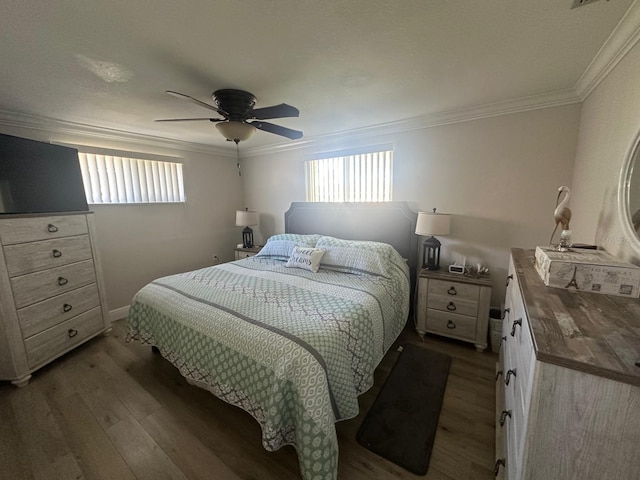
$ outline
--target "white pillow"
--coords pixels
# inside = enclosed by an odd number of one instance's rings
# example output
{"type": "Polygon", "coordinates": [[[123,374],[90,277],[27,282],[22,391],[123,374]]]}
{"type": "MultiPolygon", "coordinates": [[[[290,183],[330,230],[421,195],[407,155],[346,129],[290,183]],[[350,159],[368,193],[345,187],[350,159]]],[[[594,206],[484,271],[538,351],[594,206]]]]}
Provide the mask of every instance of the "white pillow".
{"type": "Polygon", "coordinates": [[[274,259],[287,261],[292,254],[294,246],[299,245],[303,247],[315,247],[315,245],[320,236],[316,234],[307,235],[297,234],[277,234],[269,238],[267,242],[257,255],[261,257],[266,257],[274,259]]]}
{"type": "Polygon", "coordinates": [[[291,255],[285,265],[286,267],[299,268],[309,270],[315,273],[318,271],[322,257],[326,251],[324,250],[315,248],[295,246],[291,255]]]}
{"type": "Polygon", "coordinates": [[[317,241],[316,248],[322,248],[326,250],[322,263],[323,269],[334,270],[348,273],[377,275],[390,278],[398,265],[403,270],[403,259],[391,245],[384,243],[372,241],[359,241],[339,239],[333,237],[323,236],[317,241]]]}

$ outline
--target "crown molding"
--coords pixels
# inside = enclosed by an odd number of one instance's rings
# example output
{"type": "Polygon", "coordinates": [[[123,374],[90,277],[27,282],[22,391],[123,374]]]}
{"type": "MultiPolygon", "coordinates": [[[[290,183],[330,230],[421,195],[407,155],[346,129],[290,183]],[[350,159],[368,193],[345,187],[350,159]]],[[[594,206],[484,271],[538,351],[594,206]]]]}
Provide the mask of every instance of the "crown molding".
{"type": "MultiPolygon", "coordinates": [[[[458,110],[426,115],[353,129],[280,144],[249,148],[245,147],[241,153],[241,158],[245,158],[314,147],[354,137],[363,138],[397,134],[422,129],[470,121],[485,118],[577,103],[581,101],[572,89],[531,96],[458,110]]],[[[0,110],[0,126],[30,129],[91,139],[93,144],[100,139],[150,147],[178,150],[236,158],[236,150],[136,133],[26,114],[4,111],[0,110]]]]}
{"type": "Polygon", "coordinates": [[[584,101],[592,92],[607,76],[629,51],[640,39],[640,2],[635,0],[603,45],[590,64],[578,80],[574,88],[581,101],[584,101]]]}
{"type": "MultiPolygon", "coordinates": [[[[309,148],[354,137],[363,138],[389,135],[503,115],[559,106],[581,102],[573,89],[531,96],[458,110],[421,116],[348,130],[285,143],[244,149],[241,154],[241,158],[245,158],[287,151],[309,148]]],[[[201,144],[163,138],[145,134],[135,133],[26,114],[16,113],[0,110],[0,126],[4,126],[30,129],[91,139],[93,144],[100,139],[150,147],[187,151],[236,158],[236,149],[228,149],[201,144]]]]}
{"type": "Polygon", "coordinates": [[[101,140],[119,142],[147,147],[167,149],[236,158],[236,151],[208,145],[177,140],[107,128],[33,115],[0,110],[0,126],[28,129],[63,135],[71,135],[83,138],[91,139],[90,145],[95,145],[96,140],[101,140]]]}
{"type": "Polygon", "coordinates": [[[578,103],[581,101],[572,88],[561,91],[524,97],[512,100],[498,102],[469,108],[426,115],[380,124],[353,129],[282,144],[250,148],[245,148],[241,156],[244,158],[314,147],[321,145],[335,142],[356,136],[359,138],[376,137],[401,133],[422,129],[476,120],[486,118],[578,103]]]}

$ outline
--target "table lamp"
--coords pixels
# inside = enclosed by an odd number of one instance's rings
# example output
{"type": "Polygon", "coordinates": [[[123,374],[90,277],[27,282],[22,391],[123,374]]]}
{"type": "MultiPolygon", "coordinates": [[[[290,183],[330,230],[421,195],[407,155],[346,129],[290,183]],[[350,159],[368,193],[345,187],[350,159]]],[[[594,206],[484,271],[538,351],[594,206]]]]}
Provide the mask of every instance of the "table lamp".
{"type": "Polygon", "coordinates": [[[243,244],[243,248],[251,248],[254,246],[253,241],[253,232],[250,226],[258,224],[258,216],[257,212],[246,209],[244,210],[236,210],[236,226],[243,226],[245,227],[242,232],[243,244]]]}
{"type": "Polygon", "coordinates": [[[446,235],[450,233],[450,215],[446,214],[436,213],[436,208],[431,212],[418,212],[418,216],[416,225],[415,234],[428,237],[423,244],[423,268],[429,270],[439,270],[440,252],[441,243],[432,235],[446,235]]]}

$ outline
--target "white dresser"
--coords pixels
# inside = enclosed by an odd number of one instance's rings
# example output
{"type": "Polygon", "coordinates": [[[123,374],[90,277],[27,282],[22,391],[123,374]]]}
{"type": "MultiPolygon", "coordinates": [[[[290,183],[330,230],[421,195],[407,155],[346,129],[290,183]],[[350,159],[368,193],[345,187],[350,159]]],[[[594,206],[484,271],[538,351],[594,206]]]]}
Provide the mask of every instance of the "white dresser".
{"type": "Polygon", "coordinates": [[[95,231],[92,212],[39,215],[11,215],[0,217],[0,243],[2,247],[0,264],[0,380],[9,380],[17,386],[25,386],[34,371],[82,343],[110,328],[108,318],[100,265],[95,244],[95,231]]]}
{"type": "Polygon", "coordinates": [[[640,474],[640,368],[633,364],[640,358],[640,304],[638,300],[546,287],[533,269],[533,252],[513,248],[509,270],[500,356],[496,377],[496,477],[512,480],[598,480],[602,479],[637,480],[640,474]]]}

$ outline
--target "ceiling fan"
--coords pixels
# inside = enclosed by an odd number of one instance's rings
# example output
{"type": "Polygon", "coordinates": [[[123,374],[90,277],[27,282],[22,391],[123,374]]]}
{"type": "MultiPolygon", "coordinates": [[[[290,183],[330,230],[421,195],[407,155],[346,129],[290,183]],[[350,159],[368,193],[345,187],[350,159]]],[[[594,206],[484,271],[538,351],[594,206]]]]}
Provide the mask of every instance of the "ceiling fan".
{"type": "Polygon", "coordinates": [[[300,112],[297,108],[283,103],[278,105],[259,108],[254,108],[256,101],[255,95],[245,91],[234,89],[221,89],[215,91],[212,96],[216,106],[208,104],[188,95],[173,91],[166,91],[166,93],[175,97],[186,100],[218,113],[223,118],[192,118],[170,119],[159,119],[154,121],[162,122],[199,121],[206,120],[216,123],[216,127],[227,140],[237,143],[248,139],[256,129],[293,139],[302,138],[304,132],[263,121],[265,119],[292,117],[298,117],[300,112]]]}

